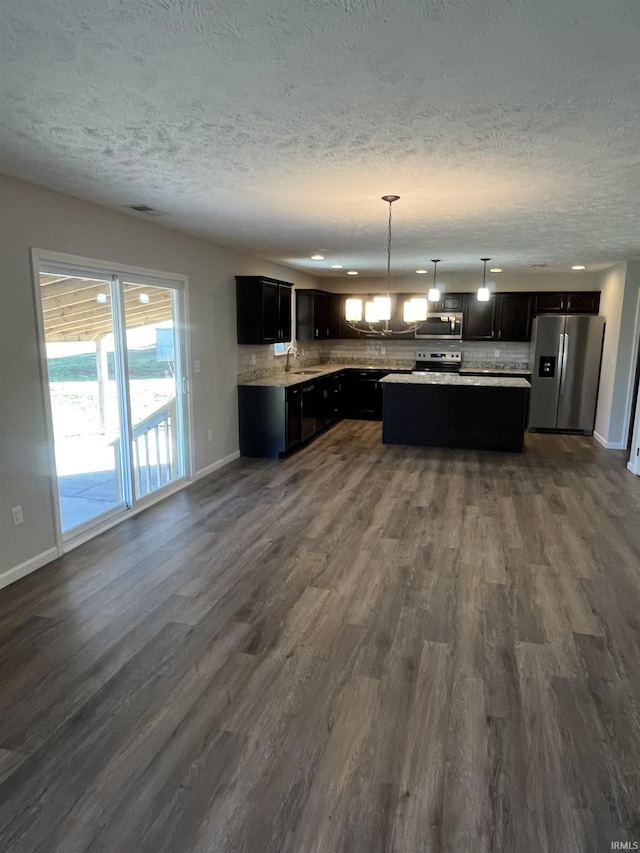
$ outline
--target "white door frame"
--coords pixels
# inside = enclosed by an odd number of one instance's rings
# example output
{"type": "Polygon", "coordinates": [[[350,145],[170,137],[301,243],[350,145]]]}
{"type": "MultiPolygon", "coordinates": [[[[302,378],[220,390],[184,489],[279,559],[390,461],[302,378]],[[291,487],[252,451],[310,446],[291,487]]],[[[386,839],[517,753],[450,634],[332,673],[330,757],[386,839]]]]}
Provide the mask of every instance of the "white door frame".
{"type": "MultiPolygon", "coordinates": [[[[190,352],[188,301],[188,277],[151,269],[35,248],[31,248],[31,269],[35,311],[42,400],[45,417],[47,471],[55,529],[56,548],[59,556],[184,487],[193,474],[192,405],[189,376],[190,352]],[[52,410],[51,406],[43,313],[40,289],[40,270],[43,263],[67,267],[67,271],[99,277],[131,277],[153,281],[159,285],[176,284],[177,297],[174,303],[178,309],[177,321],[180,331],[180,364],[183,378],[182,389],[177,388],[177,395],[182,391],[182,405],[177,407],[181,409],[182,424],[184,476],[136,501],[134,492],[130,493],[135,506],[115,515],[106,512],[103,522],[87,530],[81,525],[73,538],[63,538],[61,527],[61,515],[57,481],[52,410]]],[[[127,432],[122,433],[123,439],[128,435],[128,444],[131,448],[131,431],[129,423],[127,432]]],[[[122,329],[122,317],[117,323],[114,317],[114,326],[118,325],[122,329]]],[[[128,404],[124,410],[130,411],[128,404]]]]}

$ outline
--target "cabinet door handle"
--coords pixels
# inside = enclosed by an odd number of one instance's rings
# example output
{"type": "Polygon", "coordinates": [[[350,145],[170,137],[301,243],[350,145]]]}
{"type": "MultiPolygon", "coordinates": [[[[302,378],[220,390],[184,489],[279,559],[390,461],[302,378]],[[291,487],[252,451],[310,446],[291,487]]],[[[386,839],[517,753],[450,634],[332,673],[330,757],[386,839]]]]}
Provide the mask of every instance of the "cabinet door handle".
{"type": "Polygon", "coordinates": [[[502,333],[500,329],[498,332],[498,338],[501,338],[501,333],[502,333]]]}
{"type": "Polygon", "coordinates": [[[319,330],[317,327],[315,330],[315,334],[316,338],[319,337],[319,330]]]}

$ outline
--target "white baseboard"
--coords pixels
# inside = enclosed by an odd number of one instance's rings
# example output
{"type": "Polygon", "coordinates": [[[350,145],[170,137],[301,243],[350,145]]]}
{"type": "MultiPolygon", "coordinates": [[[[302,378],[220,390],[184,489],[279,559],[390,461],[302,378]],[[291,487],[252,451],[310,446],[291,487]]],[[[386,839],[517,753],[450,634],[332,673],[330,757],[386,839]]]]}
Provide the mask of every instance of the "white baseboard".
{"type": "Polygon", "coordinates": [[[593,436],[601,445],[607,449],[611,449],[622,450],[626,449],[626,442],[610,442],[605,439],[598,432],[594,431],[593,436]]]}
{"type": "Polygon", "coordinates": [[[238,450],[210,465],[194,473],[192,477],[193,481],[198,480],[231,463],[240,457],[240,451],[238,450]]]}
{"type": "Polygon", "coordinates": [[[636,468],[632,461],[627,462],[627,468],[631,473],[635,475],[640,476],[640,471],[636,471],[636,468]]]}
{"type": "Polygon", "coordinates": [[[0,574],[0,589],[35,571],[60,556],[57,548],[53,547],[18,565],[0,574]]]}

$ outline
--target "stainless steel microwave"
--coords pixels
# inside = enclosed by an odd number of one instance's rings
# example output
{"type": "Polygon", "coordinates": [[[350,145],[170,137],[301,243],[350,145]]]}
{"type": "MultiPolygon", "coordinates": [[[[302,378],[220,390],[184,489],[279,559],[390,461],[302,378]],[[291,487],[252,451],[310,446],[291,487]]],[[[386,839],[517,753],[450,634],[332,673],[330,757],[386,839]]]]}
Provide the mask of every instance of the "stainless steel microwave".
{"type": "Polygon", "coordinates": [[[426,320],[416,327],[415,338],[422,339],[441,339],[462,340],[462,332],[463,312],[439,312],[428,315],[426,320]]]}

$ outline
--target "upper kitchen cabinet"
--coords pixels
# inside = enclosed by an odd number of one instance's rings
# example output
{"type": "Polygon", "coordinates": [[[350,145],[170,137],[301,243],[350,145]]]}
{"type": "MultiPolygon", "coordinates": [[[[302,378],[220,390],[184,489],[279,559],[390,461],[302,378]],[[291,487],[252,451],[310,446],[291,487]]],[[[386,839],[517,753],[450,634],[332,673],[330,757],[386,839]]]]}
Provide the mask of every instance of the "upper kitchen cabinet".
{"type": "Polygon", "coordinates": [[[516,293],[495,294],[496,305],[495,311],[494,339],[506,342],[524,342],[531,340],[532,312],[532,297],[529,293],[516,294],[516,293]]]}
{"type": "Polygon", "coordinates": [[[292,284],[261,276],[236,276],[237,322],[237,343],[242,344],[265,344],[286,342],[292,340],[292,284]]]}
{"type": "Polygon", "coordinates": [[[600,292],[596,291],[578,291],[576,292],[541,292],[535,294],[535,313],[572,313],[597,314],[599,310],[600,292]]]}
{"type": "Polygon", "coordinates": [[[494,340],[495,300],[494,296],[488,302],[482,302],[477,299],[475,294],[468,294],[465,299],[462,335],[464,340],[494,340]]]}
{"type": "Polygon", "coordinates": [[[454,311],[458,312],[463,310],[464,300],[464,294],[458,294],[453,293],[449,294],[443,294],[442,298],[437,302],[428,302],[428,309],[429,313],[440,313],[450,311],[454,311]]]}
{"type": "Polygon", "coordinates": [[[336,295],[323,291],[310,289],[308,290],[296,290],[296,339],[306,341],[334,338],[339,337],[339,331],[337,327],[338,299],[336,295]]]}

